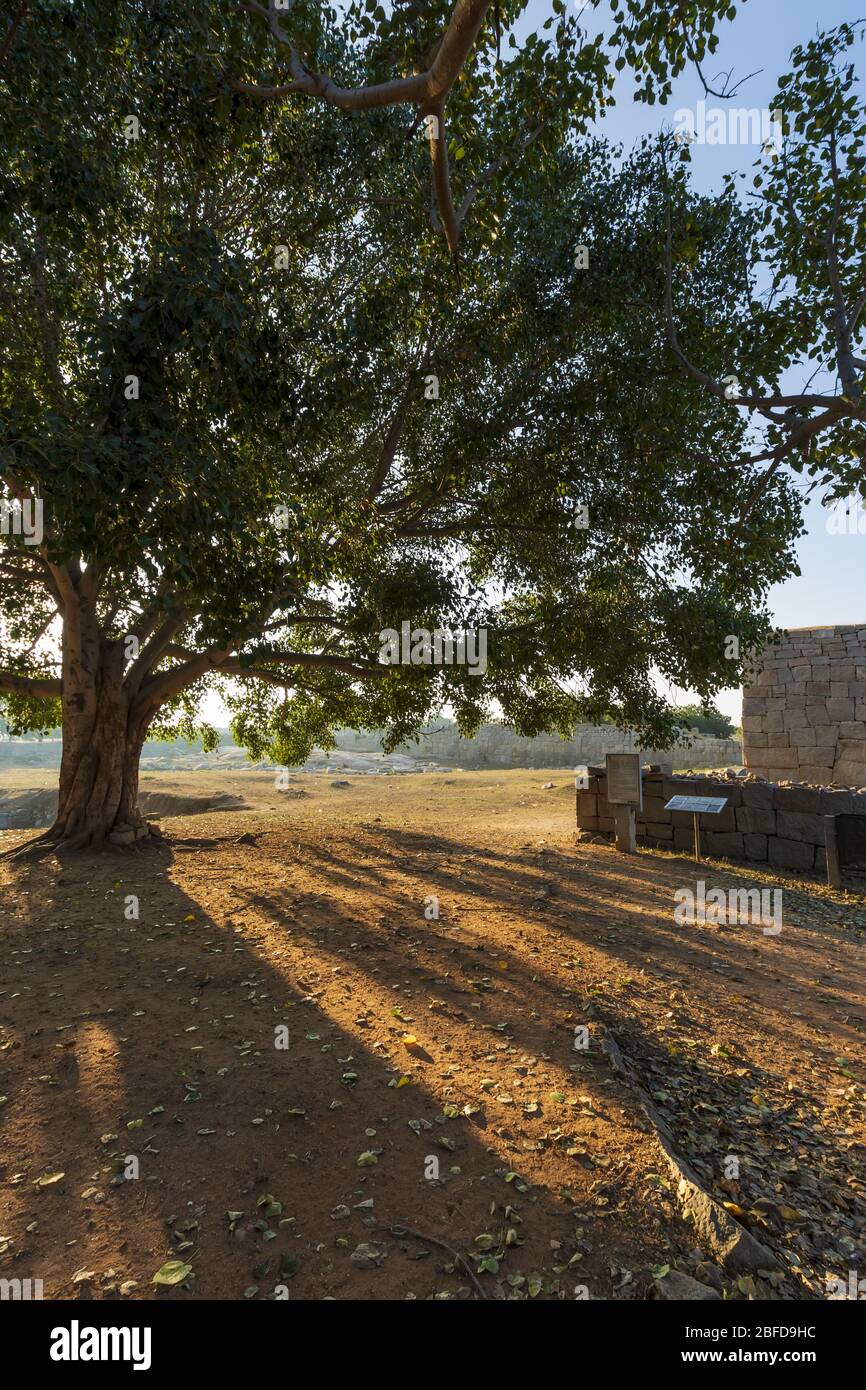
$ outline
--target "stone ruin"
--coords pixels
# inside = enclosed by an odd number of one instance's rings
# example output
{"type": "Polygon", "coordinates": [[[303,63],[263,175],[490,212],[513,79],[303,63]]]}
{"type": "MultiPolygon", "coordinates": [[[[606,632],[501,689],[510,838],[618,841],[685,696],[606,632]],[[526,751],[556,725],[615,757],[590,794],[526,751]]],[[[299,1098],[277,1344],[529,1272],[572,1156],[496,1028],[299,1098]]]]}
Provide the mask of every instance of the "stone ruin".
{"type": "MultiPolygon", "coordinates": [[[[728,804],[719,815],[701,815],[701,845],[707,856],[767,864],[774,868],[826,873],[825,817],[842,814],[866,815],[866,793],[847,790],[773,784],[756,777],[730,774],[699,776],[665,774],[646,767],[643,776],[643,809],[636,814],[636,840],[639,845],[676,852],[693,852],[693,813],[664,809],[673,796],[724,797],[728,804]]],[[[576,811],[579,839],[612,841],[615,829],[614,808],[607,800],[607,779],[604,767],[590,768],[586,788],[577,789],[576,811]]]]}
{"type": "Polygon", "coordinates": [[[759,673],[754,684],[745,690],[743,704],[744,765],[773,782],[786,780],[824,786],[833,784],[858,788],[866,787],[866,626],[792,629],[779,644],[768,648],[757,662],[759,673]]]}

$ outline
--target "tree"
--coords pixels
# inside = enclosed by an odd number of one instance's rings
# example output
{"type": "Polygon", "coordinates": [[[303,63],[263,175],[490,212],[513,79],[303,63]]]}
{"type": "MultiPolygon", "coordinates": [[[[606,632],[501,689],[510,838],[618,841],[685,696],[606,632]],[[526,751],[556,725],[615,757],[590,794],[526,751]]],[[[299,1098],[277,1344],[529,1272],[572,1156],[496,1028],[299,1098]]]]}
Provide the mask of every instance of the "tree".
{"type": "MultiPolygon", "coordinates": [[[[689,270],[687,252],[696,246],[682,200],[685,183],[673,177],[667,244],[669,343],[681,368],[707,392],[744,410],[762,438],[750,455],[752,462],[765,465],[745,499],[739,525],[747,524],[771,479],[784,464],[813,479],[810,487],[827,486],[826,501],[856,490],[866,497],[866,459],[864,379],[866,318],[866,106],[860,98],[850,50],[866,25],[845,23],[793,49],[791,72],[782,77],[772,104],[777,130],[757,163],[751,193],[758,210],[746,244],[745,271],[716,339],[710,363],[694,352],[678,327],[676,309],[677,256],[672,250],[678,233],[681,242],[680,269],[689,270]],[[781,386],[781,377],[796,370],[806,379],[799,390],[781,386]],[[768,288],[759,288],[769,267],[768,288]],[[826,384],[812,385],[819,375],[826,384]]],[[[734,197],[731,178],[724,196],[734,197]]]]}
{"type": "MultiPolygon", "coordinates": [[[[740,664],[724,655],[733,632],[746,653],[768,630],[762,594],[792,568],[798,500],[781,474],[766,486],[760,533],[731,537],[744,492],[754,482],[739,414],[683,378],[667,354],[663,233],[668,187],[653,149],[640,150],[615,173],[610,150],[582,135],[587,111],[565,113],[549,91],[549,53],[529,41],[515,69],[497,69],[490,38],[476,50],[453,102],[496,157],[472,173],[455,277],[418,191],[423,147],[408,143],[399,109],[385,104],[354,121],[326,100],[280,109],[236,89],[234,73],[254,64],[261,38],[239,13],[226,40],[220,5],[127,7],[45,0],[21,23],[5,54],[0,261],[5,322],[2,465],[9,522],[23,521],[25,503],[43,502],[43,535],[9,524],[0,555],[0,689],[15,727],[64,728],[58,815],[44,845],[74,847],[146,832],[137,809],[138,757],[147,732],[191,734],[204,688],[225,678],[236,738],[256,754],[294,762],[339,726],[387,729],[393,746],[447,701],[468,733],[494,708],[526,735],[612,714],[657,745],[674,732],[675,716],[655,691],[653,668],[704,697],[739,678],[740,664]],[[487,632],[487,664],[432,664],[435,640],[448,657],[448,633],[487,632]],[[519,160],[496,153],[523,124],[544,91],[550,118],[519,160]],[[383,661],[383,634],[409,628],[417,663],[383,661]],[[502,96],[485,104],[495,70],[502,96]]],[[[739,276],[748,219],[738,207],[681,193],[703,249],[680,291],[678,314],[689,343],[709,354],[739,276]]],[[[384,65],[382,20],[354,45],[319,8],[298,6],[291,19],[319,25],[316,51],[362,73],[384,65]]]]}
{"type": "Polygon", "coordinates": [[[677,707],[677,717],[682,728],[687,731],[691,730],[717,738],[724,739],[732,737],[735,731],[732,722],[712,703],[705,706],[693,703],[677,707]]]}
{"type": "MultiPolygon", "coordinates": [[[[672,81],[688,63],[698,64],[717,47],[716,26],[720,18],[733,18],[736,8],[726,0],[701,0],[672,12],[666,0],[612,1],[613,28],[607,44],[619,55],[611,65],[602,34],[590,42],[565,0],[554,0],[541,28],[519,44],[513,29],[528,9],[527,0],[511,0],[505,5],[484,0],[396,0],[388,12],[377,0],[351,0],[343,15],[329,5],[292,0],[236,0],[236,14],[253,20],[259,42],[250,52],[248,26],[225,36],[226,76],[232,90],[283,108],[297,96],[350,112],[415,107],[413,130],[423,125],[429,144],[431,187],[430,219],[456,257],[465,220],[480,190],[518,157],[525,172],[539,167],[567,128],[585,129],[611,97],[614,71],[630,65],[639,76],[638,98],[650,102],[669,96],[672,81]],[[353,51],[342,81],[331,75],[340,64],[329,37],[336,24],[344,27],[353,51]],[[452,185],[452,166],[466,157],[464,197],[456,203],[452,185]],[[269,81],[250,81],[239,74],[252,65],[271,69],[269,81]],[[460,138],[448,139],[446,108],[460,138]],[[238,53],[239,33],[244,33],[246,53],[238,53]]],[[[588,0],[594,10],[602,0],[588,0]]]]}

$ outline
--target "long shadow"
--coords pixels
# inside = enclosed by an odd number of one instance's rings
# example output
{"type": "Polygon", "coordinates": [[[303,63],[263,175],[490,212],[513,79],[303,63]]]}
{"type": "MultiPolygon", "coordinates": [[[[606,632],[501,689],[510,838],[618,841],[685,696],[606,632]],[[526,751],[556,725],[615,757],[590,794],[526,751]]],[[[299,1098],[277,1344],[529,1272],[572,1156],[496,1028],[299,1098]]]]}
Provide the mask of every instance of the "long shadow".
{"type": "MultiPolygon", "coordinates": [[[[743,926],[722,930],[698,925],[682,927],[673,922],[674,886],[693,887],[696,877],[704,877],[708,884],[751,885],[748,869],[716,870],[644,855],[612,862],[609,871],[610,891],[606,901],[600,898],[598,862],[592,863],[592,920],[588,922],[585,878],[581,887],[579,866],[565,855],[548,851],[540,868],[527,868],[525,853],[476,847],[466,856],[467,844],[437,835],[428,838],[411,831],[377,827],[404,874],[423,878],[425,893],[436,894],[447,905],[459,897],[461,914],[474,902],[485,910],[507,910],[540,927],[552,926],[580,943],[591,944],[618,963],[644,961],[643,949],[650,943],[659,968],[688,980],[688,971],[702,970],[706,979],[731,984],[752,976],[757,984],[774,968],[773,946],[756,928],[743,926]],[[461,862],[460,877],[436,860],[461,862]],[[578,880],[573,888],[562,881],[564,873],[578,880]],[[553,893],[545,892],[539,885],[553,879],[553,893]],[[683,961],[684,943],[688,948],[688,964],[683,961]]],[[[372,865],[358,858],[344,859],[315,841],[305,845],[298,863],[307,863],[324,885],[351,889],[360,876],[393,907],[393,893],[406,890],[387,870],[374,839],[351,840],[352,853],[373,856],[372,865]]],[[[823,948],[822,938],[794,930],[779,941],[784,954],[784,975],[793,991],[808,996],[814,992],[823,948]],[[819,957],[814,975],[807,960],[798,966],[786,948],[795,938],[798,953],[819,957]]],[[[834,987],[840,1006],[855,1019],[864,1002],[854,986],[842,982],[834,987]]],[[[856,1045],[859,1037],[853,1027],[834,1024],[833,1031],[840,1046],[856,1045]]],[[[783,1012],[776,1023],[765,1015],[761,1024],[786,1039],[791,1025],[783,1012]]]]}
{"type": "MultiPolygon", "coordinates": [[[[747,1066],[728,1046],[720,1046],[716,1058],[700,1032],[713,1035],[716,1026],[681,1012],[661,1044],[629,997],[591,989],[581,998],[576,1017],[603,1019],[634,1054],[686,1154],[722,1202],[741,1197],[760,1233],[781,1248],[795,1253],[803,1266],[818,1241],[829,1269],[839,1272],[853,1224],[844,1217],[846,1197],[841,1193],[842,1221],[823,1221],[815,1214],[786,1233],[784,1211],[802,1206],[837,1158],[836,1189],[863,1166],[855,1161],[847,1165],[840,1145],[828,1156],[821,1118],[827,1095],[799,1077],[792,1097],[790,1071],[755,1060],[754,1053],[766,1056],[768,1038],[786,1029],[789,1043],[792,1025],[778,1008],[775,1028],[764,1015],[749,1022],[759,1033],[733,1043],[734,1049],[745,1044],[750,1054],[747,1066]],[[790,1142],[797,1135],[798,1160],[775,1168],[767,1153],[790,1142]],[[743,1164],[743,1175],[733,1180],[728,1171],[731,1155],[743,1164]]],[[[392,923],[388,937],[356,920],[352,927],[360,953],[376,947],[377,969],[396,979],[405,967],[405,944],[408,937],[418,960],[451,1015],[465,1020],[467,1007],[478,1008],[480,1025],[494,1030],[505,1012],[510,1018],[507,1037],[529,1052],[552,1048],[549,1020],[556,1017],[564,979],[529,962],[527,941],[511,951],[497,943],[494,953],[508,972],[498,978],[482,943],[456,938],[454,920],[420,924],[417,920],[408,927],[392,923]],[[524,1011],[500,1000],[505,978],[511,995],[528,997],[541,981],[544,993],[532,1014],[548,1022],[533,1024],[524,1011]],[[481,1002],[469,1004],[474,991],[482,994],[481,1002]]],[[[616,904],[617,915],[594,907],[595,930],[567,929],[561,934],[582,948],[590,946],[620,964],[642,960],[648,937],[662,960],[666,951],[676,961],[683,983],[682,936],[667,920],[646,922],[645,908],[633,923],[622,923],[622,904],[616,904]]],[[[698,929],[690,939],[689,956],[714,964],[720,958],[719,934],[698,929]]],[[[316,883],[332,878],[326,866],[338,856],[310,845],[306,856],[316,883]]],[[[471,885],[490,907],[503,901],[503,883],[494,880],[471,885]]],[[[260,889],[255,900],[278,920],[283,910],[279,898],[260,889]]],[[[727,932],[720,943],[733,963],[744,945],[727,932]]],[[[507,869],[509,855],[479,852],[472,859],[478,860],[507,869]]],[[[316,951],[329,951],[316,923],[305,930],[316,951]]],[[[598,1078],[584,1072],[580,1081],[599,1105],[598,1078]]],[[[439,839],[435,847],[453,860],[459,847],[439,839]]],[[[423,883],[443,888],[426,860],[423,883]]],[[[531,925],[548,932],[552,923],[538,912],[531,925]]],[[[377,888],[384,899],[389,881],[378,876],[377,888]]],[[[658,863],[653,860],[642,868],[648,878],[658,863]]],[[[514,913],[530,926],[529,918],[517,907],[514,913]]],[[[731,1025],[730,1014],[721,1027],[725,1037],[731,1025]]],[[[358,969],[365,969],[367,957],[361,954],[358,969]]],[[[664,999],[655,1017],[664,1018],[664,999]]]]}
{"type": "MultiPolygon", "coordinates": [[[[395,995],[393,986],[407,977],[408,956],[395,946],[363,992],[336,974],[320,985],[325,961],[356,962],[365,948],[382,955],[383,941],[332,902],[321,903],[321,943],[304,920],[304,893],[293,917],[277,893],[268,904],[269,922],[242,905],[240,884],[260,874],[260,849],[238,843],[229,859],[199,864],[195,853],[166,847],[53,864],[4,866],[3,980],[11,984],[0,997],[0,1041],[8,1044],[0,1121],[4,1275],[44,1279],[46,1297],[262,1298],[284,1284],[292,1298],[477,1296],[477,1285],[433,1240],[465,1252],[486,1232],[504,1253],[499,1274],[481,1274],[490,1296],[524,1296],[530,1275],[540,1273],[543,1297],[565,1297],[578,1276],[596,1298],[611,1296],[617,1284],[610,1270],[644,1244],[647,1264],[669,1245],[661,1233],[634,1234],[641,1203],[626,1190],[635,1177],[623,1154],[611,1170],[563,1155],[575,1123],[521,1155],[507,1122],[498,1125],[481,1105],[470,1115],[446,1113],[448,1091],[458,1089],[460,1024],[425,1059],[398,1041],[409,1026],[384,1010],[384,1000],[401,996],[405,1015],[416,1013],[428,1000],[395,995]],[[187,1288],[157,1294],[151,1277],[168,1259],[188,1262],[195,1273],[187,1288]],[[394,1236],[392,1226],[409,1227],[432,1239],[394,1236]],[[575,1256],[580,1259],[580,1274],[557,1275],[575,1256]],[[431,1156],[439,1161],[440,1179],[427,1178],[431,1156]],[[274,1045],[282,1027],[288,1028],[288,1049],[274,1045]],[[596,1189],[617,1183],[623,1200],[596,1189]],[[206,910],[218,883],[220,911],[206,910]],[[186,881],[198,871],[201,889],[186,881]]],[[[517,1067],[517,1038],[505,1018],[482,1030],[473,1008],[470,1046],[517,1067]]],[[[550,1047],[550,1030],[537,1020],[519,1034],[520,1047],[550,1047]]],[[[628,1099],[611,1083],[590,1124],[604,1124],[600,1109],[628,1099]]],[[[460,948],[460,965],[471,979],[467,954],[460,948]]]]}

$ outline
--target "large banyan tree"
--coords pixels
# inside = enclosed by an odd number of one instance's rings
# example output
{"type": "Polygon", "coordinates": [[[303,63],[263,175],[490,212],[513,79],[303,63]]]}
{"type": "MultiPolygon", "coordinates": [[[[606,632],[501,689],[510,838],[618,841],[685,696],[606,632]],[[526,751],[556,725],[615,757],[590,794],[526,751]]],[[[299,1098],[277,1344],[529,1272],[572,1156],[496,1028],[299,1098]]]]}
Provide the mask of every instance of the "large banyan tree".
{"type": "MultiPolygon", "coordinates": [[[[676,721],[658,690],[658,674],[704,697],[740,679],[740,660],[768,631],[765,590],[791,570],[800,514],[787,469],[766,471],[745,410],[713,386],[731,372],[771,394],[800,341],[748,285],[765,224],[728,189],[714,200],[689,192],[686,151],[665,136],[625,157],[592,136],[591,123],[610,92],[609,55],[556,0],[547,31],[514,39],[523,5],[351,4],[346,18],[327,6],[42,0],[19,7],[0,45],[0,292],[2,303],[0,478],[0,693],[13,730],[63,728],[58,816],[41,847],[80,847],[147,834],[137,808],[138,760],[146,735],[201,732],[200,700],[216,682],[232,710],[235,735],[255,755],[296,763],[341,726],[386,729],[393,746],[447,703],[467,733],[493,710],[527,734],[611,715],[659,744],[676,721]],[[485,634],[485,663],[433,658],[461,651],[460,634],[485,634]],[[383,634],[407,631],[415,657],[383,660],[383,634]]],[[[706,52],[725,4],[700,5],[682,32],[652,3],[643,28],[625,14],[616,35],[647,96],[665,94],[668,75],[706,52]]]]}

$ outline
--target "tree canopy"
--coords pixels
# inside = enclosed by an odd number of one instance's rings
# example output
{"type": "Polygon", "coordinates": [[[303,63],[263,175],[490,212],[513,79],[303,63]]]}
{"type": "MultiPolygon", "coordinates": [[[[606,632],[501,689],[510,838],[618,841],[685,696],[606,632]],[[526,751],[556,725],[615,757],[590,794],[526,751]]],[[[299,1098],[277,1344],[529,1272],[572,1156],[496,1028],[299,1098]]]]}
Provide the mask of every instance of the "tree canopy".
{"type": "MultiPolygon", "coordinates": [[[[513,38],[521,6],[445,5],[350,6],[347,23],[329,6],[296,3],[285,18],[256,4],[123,5],[97,0],[41,0],[9,32],[1,64],[0,251],[4,319],[2,475],[8,499],[44,501],[44,536],[4,535],[0,561],[0,691],[16,728],[64,727],[60,838],[91,841],[133,818],[138,750],[147,731],[191,732],[203,691],[222,680],[236,735],[252,752],[294,762],[339,726],[385,728],[400,743],[446,702],[466,733],[495,709],[526,735],[612,714],[658,747],[678,721],[657,690],[656,672],[705,698],[740,679],[742,660],[769,630],[764,593],[793,569],[800,510],[788,473],[751,458],[748,418],[706,382],[760,358],[755,339],[744,335],[743,272],[767,228],[731,189],[712,199],[690,189],[685,151],[667,137],[622,156],[589,133],[617,64],[555,0],[546,37],[513,38]],[[382,662],[383,632],[486,632],[486,670],[454,662],[382,662]],[[393,72],[415,71],[439,89],[391,89],[393,72]],[[761,489],[759,518],[746,504],[761,489]]],[[[619,13],[613,40],[651,101],[684,63],[704,58],[726,4],[692,5],[694,23],[662,23],[662,5],[619,13]]],[[[771,309],[753,310],[767,330],[762,371],[771,378],[797,343],[771,309]]]]}

